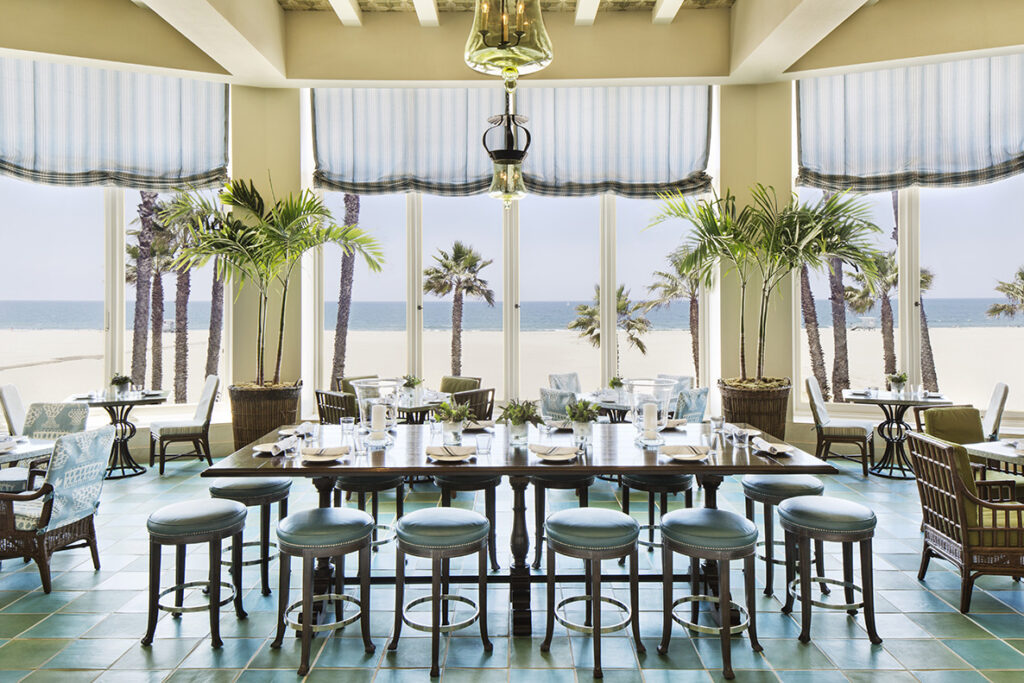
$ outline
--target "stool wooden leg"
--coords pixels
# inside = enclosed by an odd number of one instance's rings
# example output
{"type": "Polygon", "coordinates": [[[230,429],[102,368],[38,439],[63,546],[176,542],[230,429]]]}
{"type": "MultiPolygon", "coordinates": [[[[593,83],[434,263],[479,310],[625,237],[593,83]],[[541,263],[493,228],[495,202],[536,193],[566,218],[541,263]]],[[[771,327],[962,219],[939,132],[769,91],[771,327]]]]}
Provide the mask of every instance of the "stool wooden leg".
{"type": "Polygon", "coordinates": [[[593,677],[598,679],[603,678],[603,672],[601,666],[601,629],[602,619],[601,612],[602,604],[600,599],[601,593],[601,571],[600,560],[594,560],[591,577],[592,585],[590,602],[593,606],[593,635],[592,633],[594,662],[593,677]]]}
{"type": "Polygon", "coordinates": [[[871,642],[878,645],[883,641],[878,635],[875,622],[872,552],[872,542],[870,538],[861,541],[859,550],[861,563],[861,579],[865,625],[871,642]]]}
{"type": "MultiPolygon", "coordinates": [[[[691,583],[690,587],[692,596],[700,595],[700,572],[699,561],[695,558],[690,558],[690,565],[691,583]]],[[[695,624],[698,623],[699,615],[699,604],[696,602],[691,602],[691,614],[690,621],[695,624]]]]}
{"type": "Polygon", "coordinates": [[[794,602],[794,598],[790,591],[790,586],[795,576],[795,567],[797,560],[797,552],[795,535],[787,530],[784,535],[785,541],[785,558],[786,562],[785,589],[785,602],[780,612],[787,614],[791,613],[794,602]]]}
{"type": "Polygon", "coordinates": [[[271,512],[269,503],[260,505],[260,571],[262,595],[267,596],[271,594],[269,582],[269,554],[270,532],[270,521],[271,512]]]}
{"type": "Polygon", "coordinates": [[[653,552],[655,514],[656,500],[656,496],[654,492],[649,492],[648,499],[648,533],[649,537],[648,541],[651,545],[648,546],[648,552],[653,552]]]}
{"type": "Polygon", "coordinates": [[[756,625],[756,607],[757,601],[755,595],[755,583],[756,553],[744,558],[744,569],[745,591],[749,623],[748,632],[752,649],[756,652],[761,652],[763,649],[758,640],[756,625]]]}
{"type": "MultiPolygon", "coordinates": [[[[825,576],[824,556],[824,545],[822,540],[815,540],[815,560],[816,572],[818,576],[823,577],[825,576]]],[[[822,594],[829,595],[831,591],[827,584],[822,581],[819,585],[822,594]]]]}
{"type": "Polygon", "coordinates": [[[547,550],[545,585],[546,593],[546,620],[545,637],[540,647],[541,652],[547,652],[549,651],[553,633],[555,618],[555,570],[556,566],[555,553],[549,546],[547,550]]]}
{"type": "Polygon", "coordinates": [[[211,633],[211,646],[215,648],[221,647],[223,643],[219,633],[219,626],[221,562],[222,543],[220,539],[216,539],[209,542],[209,568],[208,579],[209,601],[209,614],[211,633]]]}
{"type": "Polygon", "coordinates": [[[684,504],[686,508],[693,508],[693,488],[691,485],[691,488],[687,489],[684,494],[684,504]]]}
{"type": "Polygon", "coordinates": [[[642,654],[647,651],[641,640],[640,634],[639,615],[639,591],[638,568],[638,551],[635,546],[630,555],[630,590],[631,618],[634,641],[637,652],[642,654]]]}
{"type": "Polygon", "coordinates": [[[145,646],[151,645],[154,637],[158,614],[158,596],[160,588],[161,545],[151,539],[150,544],[149,571],[148,620],[146,633],[141,642],[145,646]]]}
{"type": "Polygon", "coordinates": [[[807,643],[810,639],[810,627],[812,607],[811,602],[811,540],[805,536],[798,538],[799,561],[801,610],[801,623],[802,629],[799,638],[800,642],[807,643]]]}
{"type": "Polygon", "coordinates": [[[396,503],[395,522],[402,517],[404,513],[404,484],[400,484],[395,488],[396,499],[396,503]]]}
{"type": "Polygon", "coordinates": [[[300,664],[298,670],[300,676],[307,675],[309,668],[309,657],[311,650],[313,611],[312,607],[313,589],[313,570],[314,562],[312,558],[303,557],[302,562],[302,619],[300,664]]]}
{"type": "MultiPolygon", "coordinates": [[[[338,595],[344,594],[344,571],[345,555],[340,555],[333,558],[335,569],[335,578],[334,593],[338,595]]],[[[339,599],[334,601],[335,615],[335,621],[339,621],[343,619],[344,609],[344,601],[339,599]]]]}
{"type": "Polygon", "coordinates": [[[538,483],[534,483],[535,511],[535,548],[534,561],[532,566],[535,570],[540,568],[542,555],[544,523],[545,519],[545,505],[546,491],[545,487],[538,483]]]}
{"type": "Polygon", "coordinates": [[[488,635],[487,614],[487,548],[481,548],[478,554],[479,558],[478,567],[478,601],[480,632],[483,647],[486,652],[490,652],[494,649],[488,635]]]}
{"type": "Polygon", "coordinates": [[[589,487],[584,486],[579,489],[578,495],[579,497],[579,507],[589,507],[589,487]]]}
{"type": "Polygon", "coordinates": [[[361,611],[360,620],[361,631],[365,653],[374,653],[375,646],[371,639],[371,618],[370,551],[369,547],[364,547],[359,550],[360,598],[360,607],[361,611]]]}
{"type": "Polygon", "coordinates": [[[395,604],[394,611],[395,617],[392,636],[387,646],[388,651],[397,649],[403,621],[402,616],[404,609],[404,594],[405,574],[404,570],[405,562],[405,554],[400,548],[396,548],[396,572],[395,595],[395,604]]]}
{"type": "MultiPolygon", "coordinates": [[[[584,592],[586,596],[591,597],[592,595],[591,589],[592,583],[592,562],[589,560],[584,560],[584,592]]],[[[585,602],[585,611],[584,626],[592,626],[593,600],[589,600],[585,602]]]]}
{"type": "Polygon", "coordinates": [[[376,527],[378,523],[379,507],[379,493],[375,491],[371,493],[371,515],[374,521],[374,528],[372,532],[372,539],[375,543],[372,547],[372,552],[377,552],[377,547],[375,544],[378,539],[378,531],[376,527]]]}
{"type": "MultiPolygon", "coordinates": [[[[622,495],[622,500],[621,509],[624,514],[629,515],[630,513],[630,491],[629,487],[623,484],[620,478],[620,483],[622,495]]],[[[619,559],[619,565],[625,565],[625,557],[619,559]]]]}
{"type": "Polygon", "coordinates": [[[726,679],[734,679],[734,674],[731,661],[731,620],[732,614],[730,592],[730,582],[729,561],[725,560],[718,561],[719,583],[719,614],[721,623],[720,632],[720,639],[723,668],[723,674],[726,679]]]}
{"type": "MultiPolygon", "coordinates": [[[[854,580],[853,561],[853,546],[851,542],[845,542],[841,544],[842,548],[843,564],[843,580],[847,584],[844,588],[844,596],[847,604],[853,603],[855,598],[854,592],[852,585],[854,580]]],[[[848,614],[852,616],[856,615],[857,609],[849,609],[848,614]]]]}
{"type": "Polygon", "coordinates": [[[441,617],[441,562],[440,558],[432,558],[431,619],[431,662],[430,677],[439,677],[439,652],[441,617]]]}
{"type": "Polygon", "coordinates": [[[243,619],[247,618],[247,614],[244,609],[243,604],[242,577],[242,567],[243,533],[240,531],[232,537],[231,555],[232,559],[231,566],[231,578],[234,589],[234,597],[233,604],[237,619],[243,619]]]}
{"type": "Polygon", "coordinates": [[[488,539],[488,551],[490,556],[491,566],[493,571],[498,571],[500,567],[497,560],[496,525],[496,487],[490,487],[485,492],[485,515],[490,523],[488,539]]]}
{"type": "Polygon", "coordinates": [[[766,566],[766,574],[764,595],[769,596],[773,595],[774,584],[774,506],[764,502],[763,507],[764,533],[766,566]]]}
{"type": "Polygon", "coordinates": [[[286,630],[286,611],[289,603],[290,585],[290,572],[291,556],[281,552],[279,554],[279,589],[277,630],[275,638],[271,643],[271,647],[275,649],[281,647],[286,630]]]}
{"type": "MultiPolygon", "coordinates": [[[[440,560],[440,580],[441,594],[448,594],[450,585],[449,581],[450,571],[450,559],[444,558],[440,560]]],[[[442,615],[441,622],[444,626],[449,624],[449,606],[448,601],[442,601],[441,605],[442,615]]]]}
{"type": "Polygon", "coordinates": [[[673,623],[671,615],[672,606],[673,564],[673,552],[663,544],[662,551],[662,574],[663,604],[663,627],[662,638],[658,648],[658,653],[662,655],[667,654],[673,623]]]}
{"type": "MultiPolygon", "coordinates": [[[[175,584],[180,587],[185,581],[185,570],[187,546],[184,544],[179,544],[175,546],[175,584]]],[[[180,607],[183,603],[184,589],[179,587],[175,592],[174,603],[176,607],[180,607]]],[[[172,612],[171,616],[176,619],[181,617],[181,612],[172,612]]]]}

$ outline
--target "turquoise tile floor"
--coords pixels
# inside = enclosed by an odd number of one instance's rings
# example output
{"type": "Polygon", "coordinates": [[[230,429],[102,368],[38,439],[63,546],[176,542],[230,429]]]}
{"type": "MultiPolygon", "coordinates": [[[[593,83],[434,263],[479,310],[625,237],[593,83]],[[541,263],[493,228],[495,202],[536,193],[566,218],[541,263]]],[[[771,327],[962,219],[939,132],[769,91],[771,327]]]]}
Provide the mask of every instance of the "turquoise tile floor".
{"type": "MultiPolygon", "coordinates": [[[[8,559],[0,570],[0,683],[10,681],[204,681],[295,681],[298,652],[294,637],[280,651],[270,650],[277,598],[260,596],[256,567],[246,568],[244,602],[250,618],[239,622],[228,607],[222,617],[223,649],[210,649],[206,614],[163,615],[152,648],[139,645],[145,628],[147,553],[146,516],[159,505],[208,494],[200,463],[178,461],[162,479],[154,473],[105,485],[97,524],[103,569],[95,573],[85,549],[56,554],[52,594],[42,594],[35,565],[8,559]]],[[[758,597],[758,627],[764,653],[753,654],[742,636],[732,641],[737,680],[829,683],[833,681],[1024,681],[1024,585],[999,576],[979,579],[969,616],[957,612],[959,577],[936,559],[925,582],[915,579],[920,550],[919,513],[915,483],[860,477],[858,464],[834,461],[842,472],[825,479],[828,494],[859,501],[873,508],[880,519],[875,545],[878,628],[884,643],[876,647],[868,641],[861,617],[815,610],[811,644],[797,642],[798,622],[781,613],[778,598],[758,597]]],[[[560,682],[591,679],[590,640],[559,628],[549,653],[541,653],[544,588],[534,589],[534,637],[509,638],[508,589],[497,586],[488,594],[493,653],[483,653],[474,626],[447,638],[442,647],[442,681],[560,682]]],[[[656,583],[641,588],[641,629],[648,653],[639,654],[624,630],[602,641],[605,681],[689,682],[721,679],[719,642],[713,637],[692,637],[676,626],[668,655],[655,653],[661,629],[661,596],[656,583]]],[[[365,655],[355,626],[315,642],[311,681],[428,681],[429,638],[406,628],[397,653],[384,652],[393,617],[394,591],[378,586],[374,589],[372,626],[377,653],[365,655]]],[[[512,492],[506,486],[499,489],[499,561],[507,568],[512,492]]],[[[418,485],[406,495],[406,510],[438,504],[438,492],[429,485],[418,485]]],[[[316,506],[316,493],[308,481],[296,480],[290,502],[292,510],[316,506]]],[[[737,480],[727,480],[720,491],[720,507],[743,511],[742,491],[737,480]]],[[[618,489],[602,480],[590,492],[593,506],[618,507],[618,489]]],[[[189,553],[188,581],[204,579],[206,562],[203,548],[195,547],[189,553]]],[[[386,545],[374,557],[374,571],[393,572],[394,552],[386,545]]],[[[551,491],[551,510],[576,504],[571,492],[551,491]]],[[[455,504],[483,510],[483,497],[462,493],[455,504]]],[[[827,568],[834,573],[842,567],[838,547],[827,548],[827,568]]],[[[660,564],[656,553],[641,552],[641,568],[651,570],[660,564]]],[[[644,494],[635,494],[633,512],[645,516],[644,494]]],[[[381,505],[385,517],[394,511],[394,498],[385,497],[381,505]]],[[[425,562],[411,558],[408,572],[424,572],[425,562]]],[[[562,596],[577,593],[579,586],[560,586],[562,596]]],[[[782,592],[782,576],[776,576],[776,596],[782,592]]],[[[611,589],[625,600],[624,584],[611,589]]],[[[455,566],[472,572],[473,560],[455,566]]],[[[670,500],[670,508],[682,505],[682,498],[670,500]]],[[[738,572],[732,586],[743,588],[738,572]]]]}

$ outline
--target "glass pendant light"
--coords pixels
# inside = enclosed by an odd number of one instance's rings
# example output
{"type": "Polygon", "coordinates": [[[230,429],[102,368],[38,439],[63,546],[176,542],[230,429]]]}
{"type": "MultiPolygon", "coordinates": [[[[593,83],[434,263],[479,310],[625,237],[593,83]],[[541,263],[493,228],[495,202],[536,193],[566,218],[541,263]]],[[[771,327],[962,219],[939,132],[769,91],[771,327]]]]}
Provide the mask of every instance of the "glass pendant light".
{"type": "Polygon", "coordinates": [[[505,114],[493,116],[487,120],[491,125],[483,135],[483,144],[493,163],[493,174],[489,192],[490,196],[503,200],[507,205],[513,200],[522,198],[526,193],[522,172],[522,164],[531,142],[530,132],[522,125],[527,119],[514,113],[514,92],[505,92],[505,114]]]}
{"type": "Polygon", "coordinates": [[[553,55],[551,43],[542,19],[540,0],[477,0],[473,26],[465,48],[464,58],[470,68],[485,74],[502,76],[506,81],[514,81],[521,74],[528,74],[541,70],[552,61],[553,55]]]}

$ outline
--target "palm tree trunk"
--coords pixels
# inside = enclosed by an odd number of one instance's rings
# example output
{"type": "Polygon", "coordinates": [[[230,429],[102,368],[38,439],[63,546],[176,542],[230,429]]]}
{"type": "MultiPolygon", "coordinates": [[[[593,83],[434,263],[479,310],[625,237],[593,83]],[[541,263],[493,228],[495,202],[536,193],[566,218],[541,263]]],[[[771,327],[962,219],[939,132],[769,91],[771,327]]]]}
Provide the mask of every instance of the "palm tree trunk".
{"type": "MultiPolygon", "coordinates": [[[[341,268],[333,361],[331,377],[343,377],[345,373],[345,365],[347,349],[347,336],[349,325],[354,277],[355,251],[342,253],[341,268]]],[[[349,194],[344,195],[345,210],[344,225],[354,225],[358,223],[360,207],[359,195],[349,194]]]]}
{"type": "Polygon", "coordinates": [[[457,376],[461,375],[462,336],[463,292],[459,287],[454,288],[452,315],[451,369],[452,375],[457,376]]]}
{"type": "Polygon", "coordinates": [[[282,298],[278,334],[278,342],[274,373],[272,383],[275,384],[280,384],[281,369],[283,354],[283,344],[284,340],[286,308],[288,289],[288,285],[286,282],[282,288],[282,298]]]}
{"type": "Polygon", "coordinates": [[[153,273],[151,297],[151,327],[152,333],[151,356],[152,371],[151,380],[151,387],[156,390],[162,389],[162,338],[164,314],[164,296],[161,272],[157,271],[153,273]]]}
{"type": "Polygon", "coordinates": [[[698,298],[696,294],[690,296],[689,305],[689,325],[691,337],[691,344],[695,373],[695,383],[698,388],[700,386],[699,339],[699,317],[698,298]]]}
{"type": "Polygon", "coordinates": [[[809,279],[809,266],[803,265],[800,272],[801,284],[801,310],[808,340],[812,371],[815,378],[820,388],[825,401],[830,400],[830,392],[821,343],[817,313],[809,279]]]}
{"type": "Polygon", "coordinates": [[[885,375],[895,374],[897,365],[894,338],[894,326],[893,311],[890,299],[887,292],[880,297],[880,312],[883,342],[883,349],[884,371],[885,375]]]}
{"type": "Polygon", "coordinates": [[[224,282],[217,276],[218,256],[214,262],[214,274],[211,292],[211,303],[207,354],[205,370],[206,377],[218,373],[223,324],[224,300],[224,282]]]}
{"type": "Polygon", "coordinates": [[[920,303],[921,343],[921,363],[922,377],[924,388],[928,391],[933,391],[937,392],[939,390],[936,371],[927,318],[922,299],[920,303]]]}
{"type": "Polygon", "coordinates": [[[174,383],[175,403],[187,403],[188,355],[188,303],[190,295],[190,269],[185,267],[177,271],[176,280],[175,319],[175,374],[174,383]]]}
{"type": "Polygon", "coordinates": [[[132,383],[141,386],[145,383],[146,365],[147,330],[150,314],[152,263],[151,252],[153,233],[156,221],[157,192],[140,192],[141,201],[137,208],[141,226],[138,238],[139,251],[136,266],[136,290],[133,326],[133,337],[131,371],[132,383]]]}
{"type": "Polygon", "coordinates": [[[842,402],[842,392],[849,387],[849,363],[847,337],[846,312],[845,290],[843,280],[843,263],[838,259],[833,257],[829,274],[830,294],[829,300],[831,304],[834,342],[832,382],[832,393],[834,402],[842,402]]]}
{"type": "Polygon", "coordinates": [[[741,380],[747,380],[746,351],[746,322],[745,318],[746,306],[746,283],[741,282],[740,289],[740,305],[739,309],[740,315],[739,356],[740,362],[741,380]]]}

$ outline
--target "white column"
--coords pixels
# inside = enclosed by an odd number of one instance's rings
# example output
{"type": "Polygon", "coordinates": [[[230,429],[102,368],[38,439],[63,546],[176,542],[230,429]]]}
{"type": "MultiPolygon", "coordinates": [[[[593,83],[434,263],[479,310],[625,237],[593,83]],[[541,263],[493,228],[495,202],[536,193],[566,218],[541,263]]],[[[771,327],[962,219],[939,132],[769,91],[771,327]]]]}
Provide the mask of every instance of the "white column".
{"type": "Polygon", "coordinates": [[[315,411],[314,390],[321,387],[330,388],[329,366],[324,356],[324,331],[325,327],[324,306],[325,300],[323,262],[323,247],[306,252],[301,258],[300,271],[301,288],[300,299],[301,312],[300,341],[302,349],[300,369],[303,381],[299,416],[304,417],[312,415],[315,411]]]}
{"type": "Polygon", "coordinates": [[[503,332],[504,400],[519,398],[520,324],[520,299],[519,282],[520,278],[519,257],[519,202],[516,200],[503,207],[503,302],[502,306],[503,332]]]}
{"type": "Polygon", "coordinates": [[[898,192],[898,243],[897,264],[900,275],[897,299],[898,303],[897,322],[899,329],[897,364],[897,372],[906,372],[908,376],[908,386],[915,386],[921,382],[920,346],[921,340],[920,311],[920,278],[919,274],[920,260],[920,188],[912,187],[898,192]]]}
{"type": "Polygon", "coordinates": [[[617,311],[616,290],[617,286],[616,275],[616,224],[615,197],[610,194],[605,194],[600,197],[600,299],[599,303],[600,315],[600,329],[601,385],[606,386],[609,380],[617,374],[616,362],[617,356],[617,311]]]}
{"type": "Polygon", "coordinates": [[[406,331],[407,349],[407,373],[422,378],[423,366],[423,286],[422,263],[422,196],[418,193],[409,193],[407,197],[407,255],[406,331]]]}
{"type": "Polygon", "coordinates": [[[104,286],[104,376],[100,384],[104,384],[116,373],[126,374],[124,340],[126,332],[126,310],[124,274],[125,270],[125,249],[126,243],[124,191],[118,188],[105,188],[103,196],[105,224],[105,270],[106,274],[104,286]]]}

